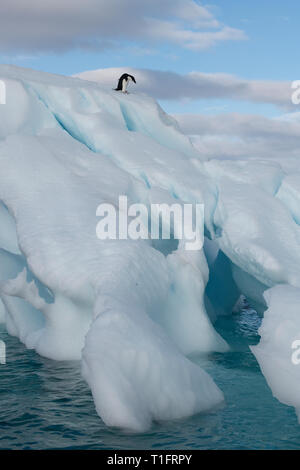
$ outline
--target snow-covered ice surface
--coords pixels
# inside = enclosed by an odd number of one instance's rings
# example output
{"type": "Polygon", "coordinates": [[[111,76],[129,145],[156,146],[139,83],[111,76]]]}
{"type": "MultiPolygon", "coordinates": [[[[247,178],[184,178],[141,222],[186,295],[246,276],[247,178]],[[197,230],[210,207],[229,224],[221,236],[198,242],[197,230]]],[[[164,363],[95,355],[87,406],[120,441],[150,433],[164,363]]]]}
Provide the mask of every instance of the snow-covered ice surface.
{"type": "Polygon", "coordinates": [[[300,253],[299,202],[300,194],[298,162],[217,160],[204,161],[174,120],[165,113],[153,99],[138,93],[126,95],[101,89],[97,84],[79,79],[57,76],[10,66],[0,66],[0,78],[6,82],[6,105],[0,105],[0,319],[5,321],[8,332],[45,357],[57,360],[82,360],[82,372],[92,391],[97,411],[107,425],[141,431],[149,428],[152,422],[181,418],[216,407],[224,401],[222,392],[207,373],[191,360],[191,356],[228,352],[228,344],[214,329],[213,323],[218,315],[231,314],[242,293],[259,312],[269,308],[261,329],[262,341],[254,352],[276,397],[299,409],[296,391],[287,397],[282,389],[293,386],[297,379],[298,369],[291,373],[278,391],[274,374],[280,377],[281,354],[288,360],[273,331],[286,315],[294,331],[297,320],[294,309],[300,292],[300,253]],[[99,240],[96,236],[96,209],[101,202],[118,204],[119,195],[127,195],[130,202],[175,202],[204,203],[206,242],[202,251],[188,253],[170,242],[159,245],[145,240],[99,240]],[[271,304],[273,289],[281,288],[280,303],[271,304]]]}
{"type": "Polygon", "coordinates": [[[299,313],[300,297],[300,289],[291,286],[283,285],[278,285],[266,291],[265,295],[268,306],[268,310],[264,313],[264,321],[258,332],[262,338],[260,342],[257,346],[252,346],[251,349],[261,366],[264,375],[276,398],[286,405],[294,406],[299,420],[300,420],[300,325],[299,313]]]}

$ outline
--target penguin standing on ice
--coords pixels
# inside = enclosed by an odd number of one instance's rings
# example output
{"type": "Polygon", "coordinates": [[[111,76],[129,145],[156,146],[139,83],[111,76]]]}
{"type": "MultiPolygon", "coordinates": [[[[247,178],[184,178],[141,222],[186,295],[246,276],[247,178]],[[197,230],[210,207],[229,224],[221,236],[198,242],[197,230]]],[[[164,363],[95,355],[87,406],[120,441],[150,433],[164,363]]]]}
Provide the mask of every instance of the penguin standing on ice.
{"type": "Polygon", "coordinates": [[[136,83],[135,77],[129,74],[125,73],[119,78],[119,79],[117,88],[114,90],[118,91],[122,91],[124,93],[128,93],[127,90],[127,88],[129,81],[134,81],[132,82],[136,83]]]}

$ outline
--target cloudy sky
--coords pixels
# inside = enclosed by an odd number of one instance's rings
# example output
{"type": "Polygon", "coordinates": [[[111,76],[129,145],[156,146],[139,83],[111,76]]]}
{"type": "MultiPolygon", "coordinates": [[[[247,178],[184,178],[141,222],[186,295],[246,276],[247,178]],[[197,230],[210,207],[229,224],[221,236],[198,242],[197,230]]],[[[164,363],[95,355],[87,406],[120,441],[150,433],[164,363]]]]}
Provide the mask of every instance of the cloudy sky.
{"type": "Polygon", "coordinates": [[[253,0],[249,1],[225,0],[131,0],[0,0],[0,62],[69,75],[96,70],[82,76],[99,81],[104,86],[111,88],[122,71],[127,70],[137,76],[137,84],[133,90],[149,93],[157,99],[166,111],[175,115],[184,131],[192,135],[200,150],[212,156],[231,157],[229,155],[247,157],[248,152],[266,158],[274,152],[294,154],[298,153],[299,119],[300,106],[291,104],[291,81],[300,80],[298,56],[300,3],[295,0],[253,0]],[[295,113],[291,118],[282,120],[280,116],[295,113]]]}

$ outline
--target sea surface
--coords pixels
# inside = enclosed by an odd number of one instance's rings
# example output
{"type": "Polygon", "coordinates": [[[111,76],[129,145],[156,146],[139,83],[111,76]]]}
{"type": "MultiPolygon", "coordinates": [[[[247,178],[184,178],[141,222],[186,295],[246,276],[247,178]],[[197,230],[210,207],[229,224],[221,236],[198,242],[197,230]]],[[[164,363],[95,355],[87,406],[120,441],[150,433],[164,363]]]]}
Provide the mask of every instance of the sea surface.
{"type": "Polygon", "coordinates": [[[189,419],[154,425],[149,432],[142,434],[131,434],[107,428],[96,413],[91,394],[80,373],[80,364],[76,362],[56,362],[40,357],[33,350],[28,350],[15,338],[6,333],[4,326],[0,325],[0,338],[6,342],[7,352],[7,365],[0,365],[0,449],[137,449],[300,449],[300,428],[293,409],[278,402],[273,396],[249,347],[259,341],[258,330],[261,320],[257,313],[249,308],[233,316],[220,318],[215,326],[231,346],[231,351],[225,354],[213,354],[206,358],[194,359],[210,373],[225,395],[226,402],[224,406],[208,414],[195,416],[189,419]]]}

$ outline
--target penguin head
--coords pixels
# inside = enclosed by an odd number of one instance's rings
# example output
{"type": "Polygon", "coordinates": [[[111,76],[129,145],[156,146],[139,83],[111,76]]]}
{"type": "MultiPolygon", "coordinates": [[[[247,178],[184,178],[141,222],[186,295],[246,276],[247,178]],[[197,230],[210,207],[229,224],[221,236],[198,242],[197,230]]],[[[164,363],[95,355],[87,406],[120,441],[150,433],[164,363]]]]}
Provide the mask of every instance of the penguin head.
{"type": "Polygon", "coordinates": [[[133,81],[136,85],[136,80],[135,80],[134,76],[130,75],[128,75],[128,80],[133,81]]]}

